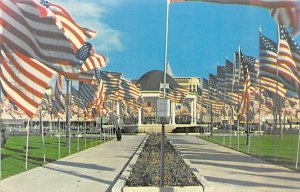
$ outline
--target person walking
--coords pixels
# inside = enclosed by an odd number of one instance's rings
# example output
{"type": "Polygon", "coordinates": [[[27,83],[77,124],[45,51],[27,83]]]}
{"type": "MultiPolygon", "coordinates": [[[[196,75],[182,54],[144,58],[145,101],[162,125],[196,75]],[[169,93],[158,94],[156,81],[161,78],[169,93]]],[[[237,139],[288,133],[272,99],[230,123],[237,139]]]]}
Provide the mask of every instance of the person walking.
{"type": "Polygon", "coordinates": [[[123,118],[118,117],[117,122],[117,130],[116,131],[117,141],[121,141],[122,137],[121,133],[123,128],[124,123],[122,119],[123,118]]]}

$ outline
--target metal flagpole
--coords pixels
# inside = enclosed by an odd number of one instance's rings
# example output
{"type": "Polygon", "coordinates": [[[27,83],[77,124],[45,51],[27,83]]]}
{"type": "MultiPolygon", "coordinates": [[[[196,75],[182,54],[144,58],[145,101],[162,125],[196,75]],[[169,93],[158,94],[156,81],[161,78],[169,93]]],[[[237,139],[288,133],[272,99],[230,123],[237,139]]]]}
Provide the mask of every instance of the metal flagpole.
{"type": "MultiPolygon", "coordinates": [[[[68,135],[69,141],[69,154],[71,154],[71,119],[72,117],[70,116],[71,102],[71,95],[69,90],[68,99],[68,106],[69,110],[68,119],[67,126],[69,131],[68,131],[69,133],[69,137],[68,135]]],[[[70,86],[71,84],[70,89],[72,86],[72,80],[68,80],[70,81],[70,86]]]]}
{"type": "MultiPolygon", "coordinates": [[[[169,12],[169,5],[170,7],[169,1],[167,1],[166,10],[166,22],[165,39],[165,44],[164,61],[164,74],[163,91],[163,98],[166,98],[166,80],[167,62],[168,44],[168,38],[169,12]]],[[[165,126],[164,124],[165,122],[162,123],[161,140],[161,152],[160,157],[161,155],[160,164],[160,186],[164,186],[164,146],[165,126]]]]}
{"type": "MultiPolygon", "coordinates": [[[[79,145],[79,95],[77,95],[77,104],[78,108],[77,115],[77,127],[78,125],[77,130],[77,150],[78,152],[80,148],[79,145]]],[[[78,84],[78,91],[79,89],[79,82],[78,84]]]]}
{"type": "MultiPolygon", "coordinates": [[[[298,124],[298,142],[297,146],[296,159],[295,169],[297,170],[298,166],[299,156],[300,142],[300,128],[298,124]]],[[[298,118],[298,114],[296,111],[296,115],[297,123],[299,121],[298,118]]]]}
{"type": "Polygon", "coordinates": [[[230,126],[230,149],[232,145],[232,127],[234,124],[234,114],[233,101],[234,95],[233,97],[233,93],[235,81],[236,72],[235,74],[236,66],[237,65],[233,65],[233,72],[232,70],[233,79],[231,93],[232,93],[231,100],[231,119],[232,123],[231,121],[232,124],[230,126]]]}
{"type": "MultiPolygon", "coordinates": [[[[226,101],[226,90],[227,92],[226,87],[226,78],[224,78],[224,82],[225,80],[224,84],[225,84],[224,96],[223,100],[224,100],[223,104],[224,103],[223,107],[224,109],[225,123],[225,130],[227,133],[226,119],[226,108],[225,110],[226,106],[226,103],[225,105],[226,101]]],[[[224,140],[223,145],[225,145],[225,134],[223,137],[224,140]]],[[[224,71],[224,76],[226,73],[226,71],[224,71]]]]}
{"type": "Polygon", "coordinates": [[[42,142],[43,154],[43,158],[44,164],[46,162],[45,157],[45,148],[44,133],[43,123],[42,116],[42,105],[40,105],[40,128],[42,132],[42,142]]]}
{"type": "Polygon", "coordinates": [[[50,115],[50,132],[52,134],[50,134],[52,138],[53,129],[52,131],[53,127],[52,128],[53,124],[53,118],[51,113],[49,113],[50,115]]]}
{"type": "MultiPolygon", "coordinates": [[[[278,114],[280,119],[280,107],[279,109],[280,105],[279,107],[280,103],[279,99],[278,86],[278,82],[279,78],[278,73],[278,61],[276,64],[276,75],[277,79],[276,84],[276,100],[277,98],[276,107],[276,113],[275,111],[276,119],[275,117],[276,121],[275,127],[277,130],[278,122],[278,114]]],[[[277,36],[278,34],[278,51],[277,55],[278,57],[280,42],[279,44],[280,40],[280,33],[279,24],[277,23],[278,32],[277,36]]],[[[281,131],[280,129],[280,138],[282,138],[281,131]]]]}
{"type": "Polygon", "coordinates": [[[87,139],[86,126],[86,113],[84,113],[84,122],[85,136],[85,150],[87,146],[87,139]]]}
{"type": "MultiPolygon", "coordinates": [[[[25,168],[27,171],[28,167],[28,154],[29,140],[29,135],[30,129],[31,129],[33,125],[32,124],[32,118],[30,118],[30,128],[28,124],[27,128],[27,132],[26,147],[26,157],[25,168]]],[[[29,125],[29,120],[28,123],[29,125]]]]}
{"type": "MultiPolygon", "coordinates": [[[[261,80],[260,73],[260,69],[258,69],[258,72],[257,76],[259,79],[259,133],[261,133],[261,124],[262,126],[261,117],[261,113],[262,109],[261,102],[262,98],[261,100],[261,80]]],[[[262,30],[261,25],[259,28],[259,31],[261,34],[262,30]]]]}
{"type": "MultiPolygon", "coordinates": [[[[240,76],[241,60],[241,49],[239,45],[238,57],[239,61],[238,62],[239,67],[238,70],[238,106],[240,109],[240,103],[239,105],[240,99],[239,97],[240,93],[240,76]]],[[[239,140],[239,138],[240,140],[239,135],[240,130],[239,132],[240,121],[238,117],[237,120],[237,125],[238,141],[238,151],[239,149],[239,142],[240,144],[239,140]]]]}
{"type": "Polygon", "coordinates": [[[60,135],[61,137],[60,133],[61,134],[60,119],[59,117],[58,119],[58,141],[59,139],[58,144],[58,152],[59,152],[58,156],[60,159],[61,155],[61,140],[60,135]]]}
{"type": "MultiPolygon", "coordinates": [[[[65,77],[67,91],[66,96],[66,124],[65,128],[66,138],[66,144],[69,148],[70,150],[69,142],[70,138],[69,137],[69,130],[70,132],[69,127],[69,84],[70,80],[69,79],[65,77]]],[[[70,151],[69,149],[69,153],[70,155],[70,151]]]]}
{"type": "MultiPolygon", "coordinates": [[[[3,130],[2,125],[1,112],[0,113],[0,122],[1,120],[0,127],[1,127],[0,130],[0,181],[2,177],[2,128],[3,130]]],[[[1,109],[2,111],[2,108],[1,109]]]]}

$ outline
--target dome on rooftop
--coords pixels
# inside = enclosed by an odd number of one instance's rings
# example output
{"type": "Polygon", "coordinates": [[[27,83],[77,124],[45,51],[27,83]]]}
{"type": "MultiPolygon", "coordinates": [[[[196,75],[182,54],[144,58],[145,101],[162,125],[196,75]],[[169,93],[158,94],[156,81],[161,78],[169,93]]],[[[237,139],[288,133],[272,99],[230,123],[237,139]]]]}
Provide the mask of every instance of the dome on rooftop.
{"type": "MultiPolygon", "coordinates": [[[[138,86],[139,84],[142,91],[158,91],[160,88],[160,83],[163,83],[164,79],[164,72],[159,70],[153,70],[144,74],[137,82],[138,86]]],[[[173,87],[182,88],[172,77],[167,74],[166,82],[169,83],[170,87],[173,87]]]]}

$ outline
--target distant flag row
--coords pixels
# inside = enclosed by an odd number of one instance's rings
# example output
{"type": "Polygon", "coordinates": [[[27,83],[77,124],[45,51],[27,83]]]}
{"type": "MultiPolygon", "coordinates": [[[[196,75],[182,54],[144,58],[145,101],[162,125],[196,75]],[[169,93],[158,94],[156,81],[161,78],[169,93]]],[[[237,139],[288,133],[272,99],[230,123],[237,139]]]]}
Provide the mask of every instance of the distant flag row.
{"type": "Polygon", "coordinates": [[[221,114],[225,111],[226,105],[231,107],[232,114],[239,114],[239,117],[243,117],[247,112],[261,111],[265,113],[270,112],[279,108],[278,103],[280,102],[285,103],[284,107],[284,111],[293,111],[294,106],[285,101],[299,100],[299,96],[300,52],[300,47],[283,25],[279,25],[279,39],[277,44],[265,36],[260,31],[259,38],[259,59],[244,54],[240,51],[235,53],[235,60],[234,64],[226,58],[226,66],[217,66],[217,75],[209,74],[209,79],[203,79],[202,94],[202,106],[211,107],[214,113],[221,114]],[[223,107],[219,108],[221,102],[223,103],[223,107]],[[243,89],[241,92],[241,86],[243,89]]]}

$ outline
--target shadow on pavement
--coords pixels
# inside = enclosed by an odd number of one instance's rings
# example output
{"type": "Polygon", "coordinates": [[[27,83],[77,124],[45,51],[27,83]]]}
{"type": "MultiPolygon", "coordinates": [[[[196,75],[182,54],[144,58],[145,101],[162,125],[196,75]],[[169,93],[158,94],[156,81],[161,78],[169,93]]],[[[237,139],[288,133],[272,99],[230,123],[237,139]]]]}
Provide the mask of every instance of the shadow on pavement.
{"type": "Polygon", "coordinates": [[[115,169],[107,167],[102,166],[95,164],[80,163],[65,161],[54,161],[56,162],[52,162],[52,164],[68,166],[74,167],[78,167],[83,168],[96,170],[109,171],[114,171],[115,169]]]}

